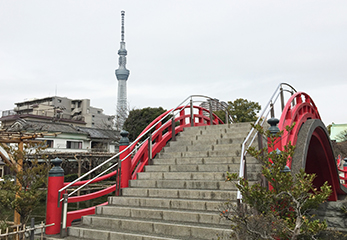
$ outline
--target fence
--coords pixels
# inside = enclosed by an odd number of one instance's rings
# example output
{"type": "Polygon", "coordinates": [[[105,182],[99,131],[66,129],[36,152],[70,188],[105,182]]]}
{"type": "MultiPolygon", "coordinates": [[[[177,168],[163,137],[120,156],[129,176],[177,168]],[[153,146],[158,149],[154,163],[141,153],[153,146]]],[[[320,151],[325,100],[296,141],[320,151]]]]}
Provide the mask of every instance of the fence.
{"type": "Polygon", "coordinates": [[[5,233],[2,233],[2,231],[0,228],[0,239],[3,240],[10,240],[14,239],[19,240],[29,239],[31,240],[38,239],[38,236],[35,238],[35,230],[37,230],[41,229],[39,237],[40,240],[43,240],[45,228],[54,225],[54,223],[45,225],[42,221],[40,225],[35,226],[35,222],[34,218],[32,218],[30,227],[28,227],[24,224],[25,225],[18,225],[6,228],[5,233]]]}

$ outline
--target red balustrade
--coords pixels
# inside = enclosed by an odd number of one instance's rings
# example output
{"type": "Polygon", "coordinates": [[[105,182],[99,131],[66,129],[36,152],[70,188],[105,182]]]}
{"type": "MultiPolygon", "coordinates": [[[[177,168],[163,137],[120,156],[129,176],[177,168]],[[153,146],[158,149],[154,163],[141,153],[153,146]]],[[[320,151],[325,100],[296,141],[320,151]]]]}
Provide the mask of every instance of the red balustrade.
{"type": "MultiPolygon", "coordinates": [[[[175,135],[182,131],[186,127],[191,127],[190,119],[191,115],[185,113],[185,109],[189,109],[190,106],[176,108],[172,113],[179,112],[179,116],[175,118],[174,124],[179,122],[178,126],[172,127],[173,121],[168,121],[164,123],[164,117],[171,112],[171,110],[164,113],[158,117],[144,129],[140,136],[145,133],[155,125],[155,130],[152,134],[152,156],[155,157],[172,137],[172,131],[175,130],[175,135]]],[[[132,159],[128,154],[133,151],[140,139],[139,137],[130,147],[126,146],[120,146],[119,152],[126,150],[118,157],[122,160],[122,173],[121,188],[128,187],[128,181],[136,178],[138,173],[143,171],[144,166],[148,164],[148,141],[144,142],[140,147],[132,159]]],[[[57,234],[60,230],[60,225],[61,207],[57,208],[58,202],[58,191],[62,186],[66,186],[70,183],[60,183],[58,187],[54,189],[55,194],[49,190],[50,197],[49,201],[53,207],[47,210],[47,215],[51,215],[51,219],[55,219],[54,216],[58,219],[53,227],[48,227],[45,234],[57,234]]],[[[115,191],[117,186],[115,184],[105,189],[80,196],[68,197],[68,203],[75,203],[94,199],[111,193],[115,191]]],[[[197,113],[193,114],[193,126],[211,125],[211,121],[209,117],[204,115],[204,112],[208,112],[208,110],[199,106],[193,106],[193,108],[197,110],[197,113]]],[[[95,206],[89,208],[67,212],[67,226],[71,226],[72,221],[80,218],[85,215],[95,214],[95,206]]],[[[96,183],[107,179],[118,174],[116,170],[101,177],[94,179],[89,183],[96,183]]],[[[214,114],[213,115],[212,125],[223,124],[223,121],[214,114]]],[[[89,180],[75,182],[72,186],[80,186],[86,184],[89,180]]],[[[97,206],[107,205],[107,202],[104,203],[97,206]]],[[[52,187],[55,183],[51,183],[52,187]]],[[[54,222],[55,220],[50,221],[54,222]]]]}

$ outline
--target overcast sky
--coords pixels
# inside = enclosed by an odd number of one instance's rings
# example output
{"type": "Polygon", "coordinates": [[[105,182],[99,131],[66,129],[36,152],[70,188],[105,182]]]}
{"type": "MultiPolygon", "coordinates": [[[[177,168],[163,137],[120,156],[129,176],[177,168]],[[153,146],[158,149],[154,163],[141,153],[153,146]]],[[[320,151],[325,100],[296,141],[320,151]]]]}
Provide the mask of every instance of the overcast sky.
{"type": "Polygon", "coordinates": [[[172,108],[191,94],[203,94],[226,101],[245,98],[265,105],[280,82],[286,82],[294,86],[297,90],[307,92],[314,100],[325,124],[336,123],[346,123],[347,57],[347,1],[293,0],[289,1],[247,0],[222,0],[218,1],[196,0],[147,0],[127,1],[113,0],[15,0],[0,0],[0,77],[1,83],[0,110],[13,109],[14,102],[57,95],[74,99],[89,98],[92,106],[102,108],[106,114],[115,115],[117,96],[117,82],[114,72],[118,67],[118,52],[120,39],[120,12],[125,9],[125,39],[128,52],[127,67],[130,71],[128,82],[128,100],[131,108],[156,107],[172,108]]]}

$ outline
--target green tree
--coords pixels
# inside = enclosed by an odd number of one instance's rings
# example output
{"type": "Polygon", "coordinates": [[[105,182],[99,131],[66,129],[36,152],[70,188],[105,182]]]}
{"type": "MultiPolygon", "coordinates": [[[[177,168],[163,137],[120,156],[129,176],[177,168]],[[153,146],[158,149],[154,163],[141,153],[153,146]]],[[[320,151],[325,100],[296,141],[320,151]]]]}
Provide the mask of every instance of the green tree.
{"type": "Polygon", "coordinates": [[[329,124],[327,127],[328,134],[330,135],[331,134],[331,130],[332,124],[329,124]]]}
{"type": "MultiPolygon", "coordinates": [[[[256,114],[260,112],[261,106],[256,102],[249,101],[245,99],[240,98],[233,101],[228,101],[228,109],[235,123],[236,122],[250,122],[258,120],[256,114]]],[[[215,112],[216,115],[223,120],[225,119],[225,111],[221,110],[215,112]]]]}
{"type": "MultiPolygon", "coordinates": [[[[297,173],[289,173],[284,171],[288,159],[292,157],[294,152],[294,147],[289,143],[282,152],[272,151],[268,154],[266,149],[256,150],[252,147],[248,152],[263,163],[262,174],[272,187],[270,190],[265,186],[258,183],[251,186],[246,179],[238,178],[237,174],[228,174],[227,180],[234,182],[241,193],[243,204],[238,207],[231,203],[227,203],[222,207],[221,215],[232,222],[232,226],[238,239],[312,239],[327,228],[326,222],[315,219],[310,213],[311,209],[315,209],[329,197],[332,191],[330,186],[326,182],[318,189],[313,186],[313,182],[315,174],[306,174],[303,169],[297,173]]],[[[272,136],[268,130],[265,135],[270,138],[270,148],[274,149],[275,141],[284,132],[282,131],[272,136]]],[[[259,132],[265,134],[260,126],[255,126],[259,132]]],[[[290,131],[291,127],[286,129],[290,131]]]]}
{"type": "Polygon", "coordinates": [[[128,117],[124,123],[123,128],[127,131],[129,132],[129,139],[130,141],[134,141],[145,128],[156,118],[163,113],[167,111],[161,107],[157,108],[153,108],[149,107],[148,108],[138,109],[134,109],[129,112],[129,116],[128,117]]]}
{"type": "Polygon", "coordinates": [[[338,135],[337,133],[336,139],[340,142],[346,141],[347,139],[347,130],[345,130],[341,131],[338,135]]]}
{"type": "Polygon", "coordinates": [[[20,185],[13,181],[8,180],[0,184],[0,213],[0,219],[2,222],[1,226],[6,226],[6,221],[12,218],[14,211],[18,212],[21,219],[21,223],[25,224],[29,219],[29,217],[35,207],[39,206],[40,202],[46,195],[45,186],[46,188],[48,170],[49,170],[46,158],[42,153],[42,152],[46,147],[44,143],[25,143],[22,152],[17,147],[1,145],[8,154],[10,158],[8,161],[11,172],[15,174],[16,181],[20,183],[20,185]],[[22,170],[18,171],[18,164],[19,164],[22,170]],[[30,154],[30,161],[28,157],[30,154]],[[39,164],[39,159],[41,160],[39,164]]]}

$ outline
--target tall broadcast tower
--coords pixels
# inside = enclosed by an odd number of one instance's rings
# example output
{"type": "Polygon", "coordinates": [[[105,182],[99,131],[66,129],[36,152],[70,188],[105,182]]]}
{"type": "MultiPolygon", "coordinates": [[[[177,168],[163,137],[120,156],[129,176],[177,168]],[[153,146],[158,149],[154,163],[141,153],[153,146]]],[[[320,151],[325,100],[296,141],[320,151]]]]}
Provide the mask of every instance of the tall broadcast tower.
{"type": "Polygon", "coordinates": [[[126,83],[130,73],[126,68],[126,60],[127,50],[125,49],[124,34],[124,21],[125,11],[121,11],[121,37],[120,48],[118,52],[119,58],[119,65],[118,70],[117,68],[115,72],[118,82],[118,93],[117,102],[116,129],[117,127],[120,131],[121,130],[126,119],[128,115],[127,100],[127,90],[126,83]]]}

